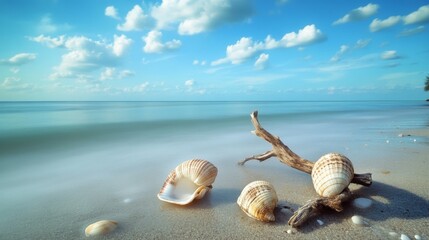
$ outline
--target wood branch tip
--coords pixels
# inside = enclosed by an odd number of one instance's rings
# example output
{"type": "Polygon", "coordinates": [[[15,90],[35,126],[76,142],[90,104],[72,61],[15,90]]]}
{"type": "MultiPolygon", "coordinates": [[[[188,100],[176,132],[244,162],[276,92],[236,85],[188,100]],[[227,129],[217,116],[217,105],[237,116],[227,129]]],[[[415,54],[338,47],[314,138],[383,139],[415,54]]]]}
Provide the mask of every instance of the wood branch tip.
{"type": "Polygon", "coordinates": [[[258,116],[258,111],[256,110],[257,111],[254,111],[249,115],[253,118],[257,118],[258,116]]]}

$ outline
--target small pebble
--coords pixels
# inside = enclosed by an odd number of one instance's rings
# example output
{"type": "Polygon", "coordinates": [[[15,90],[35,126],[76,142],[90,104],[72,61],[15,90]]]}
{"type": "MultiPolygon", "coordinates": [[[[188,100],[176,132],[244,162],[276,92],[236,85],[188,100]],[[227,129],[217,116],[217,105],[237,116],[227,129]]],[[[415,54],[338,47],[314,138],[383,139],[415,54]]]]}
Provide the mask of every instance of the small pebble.
{"type": "Polygon", "coordinates": [[[357,215],[353,215],[351,219],[354,224],[362,226],[367,225],[369,224],[363,219],[363,217],[357,215]]]}
{"type": "Polygon", "coordinates": [[[372,201],[371,199],[363,198],[355,198],[353,202],[353,206],[358,207],[356,208],[364,209],[368,208],[372,205],[372,201]]]}
{"type": "Polygon", "coordinates": [[[421,236],[417,235],[416,235],[413,237],[417,240],[421,240],[422,239],[421,236]]]}
{"type": "Polygon", "coordinates": [[[403,240],[411,240],[407,235],[403,234],[402,233],[400,239],[403,240]]]}
{"type": "Polygon", "coordinates": [[[288,229],[287,232],[288,234],[292,234],[292,230],[290,229],[288,229]]]}
{"type": "Polygon", "coordinates": [[[324,224],[324,222],[318,219],[317,218],[317,222],[320,226],[324,224]]]}
{"type": "Polygon", "coordinates": [[[389,232],[389,235],[393,237],[398,237],[399,234],[395,232],[389,232]]]}

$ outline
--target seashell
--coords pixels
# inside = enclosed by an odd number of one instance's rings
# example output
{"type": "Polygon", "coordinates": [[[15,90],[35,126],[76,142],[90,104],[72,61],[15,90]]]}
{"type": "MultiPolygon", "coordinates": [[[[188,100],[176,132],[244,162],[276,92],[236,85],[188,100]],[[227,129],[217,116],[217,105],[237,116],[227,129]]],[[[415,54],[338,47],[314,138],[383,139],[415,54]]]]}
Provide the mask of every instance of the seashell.
{"type": "Polygon", "coordinates": [[[354,175],[354,171],[353,166],[350,160],[346,157],[340,154],[330,153],[323,156],[314,164],[311,175],[312,177],[314,187],[316,191],[320,196],[325,197],[331,197],[337,195],[343,191],[350,183],[354,175]]]}
{"type": "Polygon", "coordinates": [[[194,159],[186,161],[179,165],[172,171],[171,171],[157,196],[162,201],[163,201],[175,204],[184,205],[191,203],[195,199],[201,199],[211,189],[217,175],[218,170],[213,164],[205,160],[194,159]]]}
{"type": "Polygon", "coordinates": [[[263,181],[254,181],[245,186],[237,200],[237,203],[244,212],[249,216],[255,219],[266,222],[275,221],[274,210],[277,204],[278,200],[277,195],[273,186],[269,182],[263,181]]]}
{"type": "Polygon", "coordinates": [[[92,236],[105,235],[109,233],[114,230],[117,226],[118,223],[116,221],[108,220],[103,220],[99,221],[89,225],[85,230],[85,234],[87,237],[92,236]]]}

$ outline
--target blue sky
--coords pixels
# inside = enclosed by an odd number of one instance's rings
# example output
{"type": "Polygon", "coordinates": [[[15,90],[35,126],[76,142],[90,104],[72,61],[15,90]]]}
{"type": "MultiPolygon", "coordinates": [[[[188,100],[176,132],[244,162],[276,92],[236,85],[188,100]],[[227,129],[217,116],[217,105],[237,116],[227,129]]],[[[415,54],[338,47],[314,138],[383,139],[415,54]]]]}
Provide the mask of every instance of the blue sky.
{"type": "Polygon", "coordinates": [[[0,39],[0,100],[239,100],[388,100],[427,99],[429,94],[423,91],[424,80],[429,73],[429,1],[344,1],[274,0],[270,1],[242,0],[200,0],[131,1],[45,0],[32,1],[16,0],[0,1],[0,20],[2,35],[0,39]]]}

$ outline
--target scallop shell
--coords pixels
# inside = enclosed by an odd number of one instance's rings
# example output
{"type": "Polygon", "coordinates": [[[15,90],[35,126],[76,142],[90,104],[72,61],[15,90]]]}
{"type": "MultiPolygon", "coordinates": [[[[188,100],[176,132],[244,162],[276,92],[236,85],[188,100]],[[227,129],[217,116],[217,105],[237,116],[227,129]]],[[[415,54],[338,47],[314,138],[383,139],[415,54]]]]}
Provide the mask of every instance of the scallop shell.
{"type": "Polygon", "coordinates": [[[269,182],[263,181],[254,181],[245,186],[237,200],[237,203],[244,212],[249,216],[255,219],[266,222],[275,221],[274,210],[277,204],[278,200],[277,195],[273,186],[269,182]]]}
{"type": "Polygon", "coordinates": [[[158,198],[163,201],[176,204],[183,205],[189,204],[195,199],[201,199],[211,189],[217,175],[218,170],[213,164],[205,160],[193,159],[184,162],[171,171],[158,194],[158,198]]]}
{"type": "Polygon", "coordinates": [[[85,230],[85,235],[89,237],[90,236],[106,235],[107,234],[112,231],[116,228],[118,223],[116,221],[108,220],[103,220],[99,221],[89,225],[85,230]]]}
{"type": "Polygon", "coordinates": [[[325,197],[331,197],[337,195],[343,191],[350,183],[354,175],[354,171],[352,163],[348,158],[340,154],[334,153],[330,153],[323,156],[314,164],[311,175],[312,177],[314,187],[316,191],[320,196],[325,197]]]}

